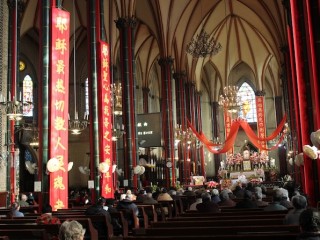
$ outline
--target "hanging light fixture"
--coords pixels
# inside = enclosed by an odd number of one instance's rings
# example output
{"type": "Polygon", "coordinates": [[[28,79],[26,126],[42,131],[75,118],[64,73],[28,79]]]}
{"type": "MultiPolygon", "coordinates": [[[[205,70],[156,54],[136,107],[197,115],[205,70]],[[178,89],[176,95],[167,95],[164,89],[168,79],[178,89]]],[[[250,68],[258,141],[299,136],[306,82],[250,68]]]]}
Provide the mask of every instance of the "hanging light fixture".
{"type": "Polygon", "coordinates": [[[73,63],[74,81],[74,119],[70,119],[70,114],[69,117],[69,126],[68,128],[70,132],[71,130],[71,134],[75,135],[79,135],[85,129],[86,129],[89,123],[88,118],[88,114],[85,112],[83,120],[79,120],[77,108],[77,100],[76,93],[77,95],[76,86],[76,40],[75,21],[75,0],[73,2],[73,15],[74,13],[73,22],[74,31],[73,42],[73,55],[74,59],[73,63]]]}
{"type": "Polygon", "coordinates": [[[123,115],[122,114],[122,87],[120,82],[116,82],[118,83],[113,83],[111,86],[111,88],[113,96],[113,114],[117,116],[123,115]]]}
{"type": "Polygon", "coordinates": [[[218,103],[223,108],[230,113],[237,113],[242,105],[242,98],[239,96],[238,91],[239,90],[237,86],[233,86],[229,85],[225,87],[224,87],[222,96],[220,95],[218,103]]]}
{"type": "MultiPolygon", "coordinates": [[[[204,23],[199,34],[196,35],[187,45],[186,52],[191,55],[195,58],[204,58],[204,57],[216,55],[222,48],[221,44],[215,40],[213,36],[212,37],[206,32],[204,28],[204,23]]],[[[202,4],[201,7],[201,21],[203,21],[202,16],[202,4]]]]}
{"type": "Polygon", "coordinates": [[[11,100],[11,95],[9,91],[9,98],[7,102],[6,99],[1,93],[0,96],[0,103],[3,108],[5,113],[7,116],[9,120],[19,121],[22,120],[23,116],[23,107],[32,103],[24,102],[21,98],[21,92],[20,94],[20,98],[18,101],[14,96],[11,100]]]}

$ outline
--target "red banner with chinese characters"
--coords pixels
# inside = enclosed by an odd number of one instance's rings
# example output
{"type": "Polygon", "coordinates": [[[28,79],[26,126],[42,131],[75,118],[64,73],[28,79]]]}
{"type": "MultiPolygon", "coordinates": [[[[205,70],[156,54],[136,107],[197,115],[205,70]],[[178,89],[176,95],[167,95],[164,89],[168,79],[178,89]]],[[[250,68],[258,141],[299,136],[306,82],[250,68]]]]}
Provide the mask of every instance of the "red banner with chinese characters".
{"type": "Polygon", "coordinates": [[[50,110],[49,114],[50,118],[49,124],[50,128],[49,148],[49,159],[56,158],[59,162],[59,170],[54,172],[50,172],[50,204],[54,210],[65,208],[68,208],[68,107],[69,85],[69,46],[70,24],[70,13],[56,8],[52,8],[51,14],[51,57],[50,61],[51,65],[51,80],[49,100],[50,104],[50,110]]]}
{"type": "MultiPolygon", "coordinates": [[[[229,136],[232,122],[232,119],[230,115],[227,110],[224,110],[224,114],[225,130],[225,135],[226,137],[229,136]]],[[[229,149],[228,152],[229,153],[233,153],[233,147],[229,149]]]]}
{"type": "Polygon", "coordinates": [[[108,166],[107,168],[103,167],[99,168],[101,176],[101,195],[106,198],[113,198],[114,196],[113,188],[112,167],[113,144],[112,139],[112,108],[110,82],[110,63],[109,46],[107,43],[100,41],[99,48],[99,61],[98,66],[99,70],[98,75],[98,83],[99,95],[98,104],[100,120],[99,122],[100,142],[100,166],[102,163],[108,166]]]}
{"type": "MultiPolygon", "coordinates": [[[[266,134],[265,118],[264,105],[264,97],[262,96],[256,96],[256,102],[257,120],[257,134],[259,138],[265,138],[266,134]]],[[[259,144],[264,148],[266,148],[266,141],[258,141],[259,144]]]]}

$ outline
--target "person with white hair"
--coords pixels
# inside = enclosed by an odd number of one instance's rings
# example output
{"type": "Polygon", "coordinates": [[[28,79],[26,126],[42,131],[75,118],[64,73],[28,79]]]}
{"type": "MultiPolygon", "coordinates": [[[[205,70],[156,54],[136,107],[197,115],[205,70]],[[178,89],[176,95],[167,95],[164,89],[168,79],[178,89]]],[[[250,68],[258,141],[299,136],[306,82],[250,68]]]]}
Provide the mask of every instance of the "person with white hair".
{"type": "Polygon", "coordinates": [[[254,190],[254,195],[255,199],[254,201],[257,205],[259,207],[264,207],[268,205],[269,203],[265,201],[262,200],[263,196],[261,187],[255,187],[254,190]]]}
{"type": "Polygon", "coordinates": [[[28,198],[26,194],[21,194],[21,199],[20,197],[21,201],[20,199],[19,204],[21,207],[28,207],[29,205],[28,201],[27,203],[28,198]]]}
{"type": "Polygon", "coordinates": [[[306,209],[307,205],[307,200],[305,196],[301,195],[297,195],[292,197],[292,204],[294,208],[295,209],[290,210],[285,217],[284,221],[284,225],[285,224],[299,225],[299,218],[302,212],[306,209]]]}
{"type": "Polygon", "coordinates": [[[225,189],[221,191],[220,196],[221,201],[220,201],[218,205],[220,206],[227,207],[235,207],[236,205],[236,204],[231,198],[230,200],[229,191],[226,189],[225,189]]]}
{"type": "Polygon", "coordinates": [[[292,203],[290,201],[289,197],[289,193],[287,189],[283,188],[279,188],[279,192],[280,191],[282,195],[282,199],[280,200],[280,204],[288,209],[292,209],[293,207],[292,203]]]}
{"type": "Polygon", "coordinates": [[[219,190],[218,189],[214,189],[212,190],[211,201],[218,204],[220,201],[221,203],[221,200],[219,196],[219,190]]]}
{"type": "Polygon", "coordinates": [[[59,231],[59,240],[83,240],[86,231],[80,223],[74,220],[72,221],[65,220],[61,225],[59,231]]]}
{"type": "Polygon", "coordinates": [[[139,212],[138,208],[136,204],[132,202],[132,194],[128,193],[130,194],[125,194],[125,198],[123,200],[123,195],[120,196],[120,200],[121,199],[118,203],[116,209],[119,211],[123,211],[126,219],[128,220],[129,228],[131,229],[135,226],[139,226],[139,217],[138,219],[139,212]]]}
{"type": "Polygon", "coordinates": [[[269,203],[270,204],[262,209],[265,211],[283,211],[288,210],[287,208],[280,204],[281,199],[282,201],[283,195],[282,190],[276,189],[273,194],[273,202],[269,203]]]}

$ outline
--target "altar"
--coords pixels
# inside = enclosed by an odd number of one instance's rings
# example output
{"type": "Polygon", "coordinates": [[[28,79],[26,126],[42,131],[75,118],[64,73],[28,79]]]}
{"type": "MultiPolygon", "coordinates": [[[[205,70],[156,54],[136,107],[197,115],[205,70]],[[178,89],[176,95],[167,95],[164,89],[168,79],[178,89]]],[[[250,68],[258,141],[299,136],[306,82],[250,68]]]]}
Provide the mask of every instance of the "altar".
{"type": "Polygon", "coordinates": [[[256,175],[256,171],[245,171],[241,172],[230,172],[230,179],[239,179],[237,178],[241,175],[240,174],[245,176],[248,179],[252,177],[252,176],[256,176],[254,177],[258,176],[256,175]]]}

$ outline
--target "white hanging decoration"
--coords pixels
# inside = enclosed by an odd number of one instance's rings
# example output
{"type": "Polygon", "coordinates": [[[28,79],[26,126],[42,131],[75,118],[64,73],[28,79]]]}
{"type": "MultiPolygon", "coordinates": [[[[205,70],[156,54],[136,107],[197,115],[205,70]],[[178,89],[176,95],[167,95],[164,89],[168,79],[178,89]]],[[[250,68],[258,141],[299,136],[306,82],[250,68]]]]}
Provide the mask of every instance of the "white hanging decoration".
{"type": "Polygon", "coordinates": [[[56,158],[51,158],[47,163],[47,170],[52,173],[58,171],[60,168],[59,160],[56,158]]]}
{"type": "Polygon", "coordinates": [[[70,171],[73,167],[73,162],[69,162],[68,165],[68,171],[70,171]]]}
{"type": "Polygon", "coordinates": [[[318,152],[317,154],[318,149],[314,146],[311,147],[310,145],[304,145],[303,147],[303,151],[309,158],[313,159],[317,159],[318,157],[318,152]]]}
{"type": "Polygon", "coordinates": [[[99,163],[99,164],[98,168],[99,172],[104,173],[108,172],[108,171],[110,167],[106,162],[103,162],[99,163]]]}
{"type": "Polygon", "coordinates": [[[117,167],[117,165],[115,164],[113,164],[112,169],[112,173],[114,173],[117,167]]]}

